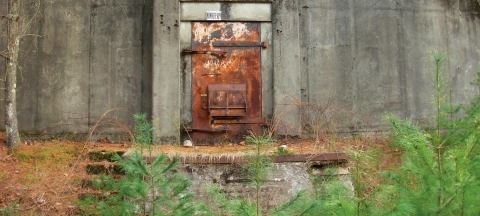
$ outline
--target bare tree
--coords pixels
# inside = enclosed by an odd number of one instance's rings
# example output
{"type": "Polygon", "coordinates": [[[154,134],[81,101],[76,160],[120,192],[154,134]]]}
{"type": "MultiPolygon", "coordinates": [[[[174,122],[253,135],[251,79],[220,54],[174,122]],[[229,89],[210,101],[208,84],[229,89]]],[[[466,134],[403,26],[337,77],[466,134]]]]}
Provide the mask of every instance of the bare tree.
{"type": "Polygon", "coordinates": [[[7,15],[1,17],[7,19],[7,49],[3,52],[0,55],[6,59],[5,95],[6,117],[5,115],[6,144],[9,149],[13,148],[16,144],[20,143],[20,138],[18,130],[16,94],[17,78],[17,73],[19,60],[20,42],[23,37],[32,35],[37,36],[39,35],[27,34],[28,28],[37,15],[38,13],[39,5],[41,0],[37,2],[33,0],[28,4],[35,6],[37,9],[37,13],[32,17],[28,19],[21,19],[20,14],[21,3],[20,0],[7,0],[7,15]]]}

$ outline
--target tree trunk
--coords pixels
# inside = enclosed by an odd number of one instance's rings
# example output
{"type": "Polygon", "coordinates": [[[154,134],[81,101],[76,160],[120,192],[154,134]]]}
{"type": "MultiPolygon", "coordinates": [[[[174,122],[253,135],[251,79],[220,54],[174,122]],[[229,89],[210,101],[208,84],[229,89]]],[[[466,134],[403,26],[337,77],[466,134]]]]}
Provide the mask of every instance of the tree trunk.
{"type": "Polygon", "coordinates": [[[5,119],[6,133],[6,146],[10,149],[20,142],[20,139],[18,131],[17,115],[16,98],[16,84],[18,60],[20,43],[19,30],[19,0],[8,0],[7,6],[8,8],[8,18],[7,25],[8,37],[7,42],[8,44],[6,74],[6,93],[5,97],[6,113],[5,119]]]}

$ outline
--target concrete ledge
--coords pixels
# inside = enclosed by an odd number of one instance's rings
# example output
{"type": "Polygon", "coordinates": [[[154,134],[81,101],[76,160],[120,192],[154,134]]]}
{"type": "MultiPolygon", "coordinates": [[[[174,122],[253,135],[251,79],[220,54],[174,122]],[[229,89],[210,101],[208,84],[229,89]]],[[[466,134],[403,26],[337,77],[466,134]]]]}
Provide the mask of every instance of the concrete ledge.
{"type": "MultiPolygon", "coordinates": [[[[313,154],[289,155],[283,155],[271,156],[273,163],[299,162],[317,162],[326,161],[330,162],[335,161],[342,161],[347,160],[347,155],[342,152],[337,153],[333,153],[313,154]]],[[[196,156],[180,156],[178,161],[184,164],[238,164],[247,163],[248,159],[244,156],[231,156],[223,155],[219,156],[201,155],[196,156]]],[[[148,161],[152,160],[146,159],[148,161]]]]}

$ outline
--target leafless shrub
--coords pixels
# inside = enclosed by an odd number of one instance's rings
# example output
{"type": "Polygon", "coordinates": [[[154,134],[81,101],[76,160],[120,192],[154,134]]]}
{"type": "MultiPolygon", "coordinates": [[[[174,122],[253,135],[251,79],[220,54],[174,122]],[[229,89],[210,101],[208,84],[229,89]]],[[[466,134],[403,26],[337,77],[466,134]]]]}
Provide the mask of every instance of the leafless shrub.
{"type": "MultiPolygon", "coordinates": [[[[317,103],[296,101],[292,103],[277,104],[275,108],[275,115],[268,123],[270,137],[281,135],[285,135],[287,139],[289,130],[297,130],[301,127],[301,134],[305,137],[313,138],[314,148],[321,143],[326,143],[329,150],[337,150],[336,141],[337,135],[345,132],[354,136],[358,132],[368,134],[375,131],[366,131],[376,127],[368,121],[372,117],[366,116],[357,110],[366,108],[362,106],[354,110],[342,106],[338,101],[338,95],[332,94],[323,102],[317,103]],[[282,119],[291,114],[298,111],[300,122],[297,124],[288,123],[282,119]],[[366,125],[368,129],[357,130],[356,124],[366,125]],[[348,131],[340,131],[348,125],[348,131]]],[[[378,107],[385,107],[385,104],[379,104],[378,107]]]]}
{"type": "Polygon", "coordinates": [[[321,141],[326,142],[330,145],[330,141],[326,137],[328,131],[333,132],[336,130],[336,126],[335,122],[332,117],[334,112],[336,111],[336,99],[335,95],[330,96],[324,104],[318,104],[303,102],[297,104],[299,107],[304,130],[314,138],[314,147],[316,147],[321,141]]]}
{"type": "Polygon", "coordinates": [[[132,132],[132,125],[129,125],[118,119],[117,112],[121,112],[130,116],[133,123],[133,114],[128,110],[121,108],[115,108],[109,110],[102,115],[99,119],[94,126],[92,126],[88,133],[87,139],[87,143],[94,143],[99,141],[103,141],[113,134],[115,134],[116,141],[127,143],[130,143],[134,141],[134,136],[132,132]]]}

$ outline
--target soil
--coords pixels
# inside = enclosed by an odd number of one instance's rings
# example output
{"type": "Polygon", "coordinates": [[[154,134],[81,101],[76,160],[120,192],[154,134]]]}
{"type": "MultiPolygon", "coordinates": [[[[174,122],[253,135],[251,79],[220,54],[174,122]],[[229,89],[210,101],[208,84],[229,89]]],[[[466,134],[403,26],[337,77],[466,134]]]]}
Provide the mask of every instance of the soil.
{"type": "MultiPolygon", "coordinates": [[[[0,213],[5,212],[15,215],[75,215],[77,208],[74,203],[80,194],[86,191],[81,187],[82,181],[93,177],[85,173],[85,166],[88,162],[87,152],[92,150],[125,151],[133,146],[124,144],[96,143],[90,143],[56,139],[41,141],[26,142],[15,147],[12,154],[7,151],[4,133],[0,133],[0,213]]],[[[392,150],[385,147],[385,139],[377,138],[362,138],[360,139],[326,139],[316,145],[312,140],[290,139],[278,141],[265,149],[269,152],[275,152],[282,145],[286,145],[287,150],[299,154],[333,152],[349,149],[364,150],[374,148],[383,150],[390,159],[392,150]]],[[[212,146],[185,147],[170,145],[160,145],[156,151],[172,155],[193,154],[198,155],[245,154],[252,150],[252,145],[238,144],[219,144],[212,146]]],[[[384,167],[387,167],[390,160],[386,158],[384,167]]]]}

